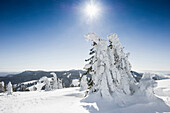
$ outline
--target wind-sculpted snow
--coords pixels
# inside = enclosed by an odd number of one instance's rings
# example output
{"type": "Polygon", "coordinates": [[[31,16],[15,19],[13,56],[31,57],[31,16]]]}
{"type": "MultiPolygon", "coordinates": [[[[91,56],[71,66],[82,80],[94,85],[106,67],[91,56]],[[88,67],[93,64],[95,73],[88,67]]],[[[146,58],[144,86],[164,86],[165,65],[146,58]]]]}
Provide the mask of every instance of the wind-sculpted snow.
{"type": "Polygon", "coordinates": [[[164,80],[159,80],[155,81],[157,82],[157,87],[155,87],[154,91],[157,97],[158,97],[164,100],[166,104],[170,106],[170,79],[166,79],[164,80]]]}
{"type": "Polygon", "coordinates": [[[157,86],[154,87],[154,97],[153,95],[151,99],[151,96],[141,95],[140,93],[136,93],[132,96],[124,95],[116,95],[116,97],[119,97],[117,100],[114,99],[110,100],[106,100],[104,99],[100,96],[98,96],[95,94],[90,95],[90,97],[82,100],[82,102],[88,104],[83,107],[88,110],[89,110],[90,113],[170,113],[170,79],[165,79],[167,80],[160,80],[156,81],[157,85],[157,86]],[[120,104],[114,102],[116,101],[120,102],[119,98],[120,99],[122,99],[124,103],[118,103],[120,104]],[[93,103],[95,103],[95,105],[90,105],[93,103]],[[158,97],[160,98],[157,98],[158,97]]]}

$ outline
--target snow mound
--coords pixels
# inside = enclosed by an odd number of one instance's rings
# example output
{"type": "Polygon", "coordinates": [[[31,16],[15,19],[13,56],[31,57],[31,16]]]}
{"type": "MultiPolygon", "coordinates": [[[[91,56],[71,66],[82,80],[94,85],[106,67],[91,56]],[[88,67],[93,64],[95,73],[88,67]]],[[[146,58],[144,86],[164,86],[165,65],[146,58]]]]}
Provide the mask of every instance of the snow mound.
{"type": "Polygon", "coordinates": [[[146,96],[139,93],[135,93],[133,96],[123,95],[118,95],[116,96],[120,96],[124,103],[125,104],[119,104],[115,103],[115,100],[106,100],[99,96],[98,96],[95,94],[90,95],[89,97],[82,100],[81,100],[84,104],[84,108],[88,110],[91,113],[170,113],[170,79],[165,79],[167,80],[160,80],[156,81],[157,85],[158,86],[154,86],[153,92],[154,90],[154,96],[151,98],[146,96]]]}

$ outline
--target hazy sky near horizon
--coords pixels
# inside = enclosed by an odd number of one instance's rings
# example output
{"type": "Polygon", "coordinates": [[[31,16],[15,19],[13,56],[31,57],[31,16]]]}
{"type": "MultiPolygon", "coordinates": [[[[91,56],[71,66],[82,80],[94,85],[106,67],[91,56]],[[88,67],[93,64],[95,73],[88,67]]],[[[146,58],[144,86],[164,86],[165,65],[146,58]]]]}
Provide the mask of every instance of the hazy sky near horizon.
{"type": "Polygon", "coordinates": [[[84,35],[90,32],[94,32],[105,38],[112,33],[117,33],[123,46],[125,47],[125,51],[131,53],[130,57],[130,61],[134,70],[170,70],[170,13],[169,0],[96,0],[94,1],[100,9],[100,13],[95,18],[91,19],[84,13],[84,9],[89,2],[89,0],[0,0],[0,72],[5,72],[12,71],[12,72],[28,70],[59,70],[82,69],[85,64],[84,60],[89,57],[90,42],[85,41],[84,35]]]}

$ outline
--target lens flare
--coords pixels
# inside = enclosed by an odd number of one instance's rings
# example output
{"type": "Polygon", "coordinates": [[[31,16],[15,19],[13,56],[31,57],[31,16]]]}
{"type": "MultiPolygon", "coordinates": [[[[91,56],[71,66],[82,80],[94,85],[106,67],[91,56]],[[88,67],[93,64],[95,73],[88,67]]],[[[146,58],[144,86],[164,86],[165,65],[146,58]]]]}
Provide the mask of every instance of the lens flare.
{"type": "Polygon", "coordinates": [[[87,4],[86,9],[85,7],[85,11],[88,17],[89,16],[90,18],[94,18],[98,15],[100,10],[98,6],[92,3],[91,4],[87,4]]]}

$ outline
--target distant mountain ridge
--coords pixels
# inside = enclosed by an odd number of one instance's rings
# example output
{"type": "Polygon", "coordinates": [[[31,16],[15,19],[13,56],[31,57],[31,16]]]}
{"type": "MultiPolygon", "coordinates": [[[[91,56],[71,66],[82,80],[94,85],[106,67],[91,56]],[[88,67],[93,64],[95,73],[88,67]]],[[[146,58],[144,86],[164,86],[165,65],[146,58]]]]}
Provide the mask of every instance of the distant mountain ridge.
{"type": "Polygon", "coordinates": [[[7,84],[10,80],[12,84],[18,84],[29,81],[34,80],[38,80],[42,77],[44,76],[48,77],[52,77],[53,76],[49,73],[53,72],[56,73],[57,77],[62,80],[62,81],[65,86],[65,87],[69,87],[71,84],[73,79],[79,79],[80,77],[80,73],[82,74],[86,71],[80,70],[72,70],[68,71],[47,71],[49,72],[43,71],[25,71],[18,74],[14,74],[10,75],[12,74],[2,77],[0,77],[0,81],[4,81],[5,84],[7,84]]]}
{"type": "MultiPolygon", "coordinates": [[[[80,73],[82,74],[86,72],[82,70],[70,70],[68,71],[26,71],[16,74],[11,74],[4,76],[0,76],[0,82],[3,81],[6,85],[10,80],[12,84],[23,84],[21,83],[26,82],[34,80],[38,80],[42,77],[44,76],[48,77],[52,77],[53,76],[49,73],[53,72],[56,73],[57,77],[62,80],[64,86],[66,87],[70,87],[72,83],[73,80],[76,79],[80,79],[80,73]]],[[[131,72],[133,76],[136,80],[138,83],[141,78],[143,74],[144,73],[140,73],[133,71],[131,71],[131,72]]],[[[161,76],[157,74],[154,74],[156,75],[152,78],[156,80],[161,79],[166,79],[170,77],[165,76],[161,76]]],[[[91,77],[91,75],[88,75],[88,77],[91,77]]]]}
{"type": "Polygon", "coordinates": [[[6,76],[18,74],[20,72],[0,72],[0,77],[5,77],[6,76]]]}

